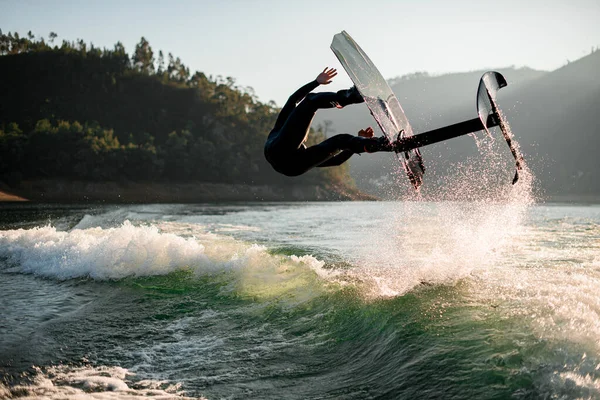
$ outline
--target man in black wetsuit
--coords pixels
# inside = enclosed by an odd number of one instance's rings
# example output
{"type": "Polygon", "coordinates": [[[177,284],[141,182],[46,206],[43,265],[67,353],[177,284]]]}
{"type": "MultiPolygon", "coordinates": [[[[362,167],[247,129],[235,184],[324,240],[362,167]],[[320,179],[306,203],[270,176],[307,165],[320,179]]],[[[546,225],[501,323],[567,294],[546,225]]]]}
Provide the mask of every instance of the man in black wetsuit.
{"type": "Polygon", "coordinates": [[[307,138],[312,120],[317,110],[336,107],[341,108],[347,105],[361,103],[365,101],[355,87],[335,93],[331,92],[309,93],[320,85],[328,85],[337,74],[336,70],[332,68],[325,68],[315,80],[305,85],[292,94],[282,109],[271,132],[268,137],[265,145],[264,152],[266,158],[276,171],[288,176],[298,176],[315,167],[337,166],[348,160],[355,153],[386,151],[394,151],[393,147],[385,137],[373,138],[373,129],[369,127],[358,132],[358,136],[347,134],[339,134],[331,137],[316,145],[307,148],[304,144],[307,138]]]}

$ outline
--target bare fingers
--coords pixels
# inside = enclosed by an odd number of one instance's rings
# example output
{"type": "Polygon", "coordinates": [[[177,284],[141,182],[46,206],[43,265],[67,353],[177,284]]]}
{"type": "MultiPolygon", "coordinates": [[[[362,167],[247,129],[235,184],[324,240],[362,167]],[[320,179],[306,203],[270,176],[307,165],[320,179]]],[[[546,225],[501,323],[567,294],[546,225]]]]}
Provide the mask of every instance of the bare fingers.
{"type": "Polygon", "coordinates": [[[327,84],[331,83],[331,81],[337,74],[337,69],[333,68],[326,67],[319,75],[317,79],[317,81],[321,84],[327,84]]]}
{"type": "Polygon", "coordinates": [[[363,137],[370,138],[374,136],[374,132],[372,128],[373,127],[369,127],[365,129],[362,129],[358,132],[358,136],[363,137]]]}

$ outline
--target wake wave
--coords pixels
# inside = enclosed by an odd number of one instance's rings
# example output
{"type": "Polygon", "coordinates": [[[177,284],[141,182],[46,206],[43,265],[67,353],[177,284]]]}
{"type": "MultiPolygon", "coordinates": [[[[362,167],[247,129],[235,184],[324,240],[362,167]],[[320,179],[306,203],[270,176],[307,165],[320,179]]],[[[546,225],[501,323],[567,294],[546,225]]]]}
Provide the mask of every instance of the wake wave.
{"type": "Polygon", "coordinates": [[[238,294],[251,296],[255,298],[276,298],[287,295],[301,301],[318,295],[323,282],[321,278],[336,274],[323,268],[325,263],[311,256],[287,256],[270,254],[264,246],[242,242],[230,237],[200,231],[201,227],[177,223],[161,223],[157,226],[135,226],[126,220],[121,226],[113,228],[98,228],[76,229],[66,232],[51,226],[4,231],[0,231],[0,257],[6,261],[8,272],[30,274],[60,280],[87,278],[98,280],[117,280],[130,277],[144,277],[165,275],[179,271],[188,271],[197,276],[226,273],[230,273],[232,287],[238,294]],[[195,236],[183,237],[189,230],[193,230],[195,236]],[[317,289],[307,293],[306,286],[313,286],[317,289]],[[177,233],[162,232],[160,227],[177,233]]]}
{"type": "MultiPolygon", "coordinates": [[[[229,237],[204,233],[203,244],[195,237],[186,238],[173,233],[161,232],[157,226],[135,226],[126,220],[121,226],[114,228],[98,228],[76,229],[67,232],[58,230],[51,226],[4,231],[0,232],[0,255],[9,263],[11,272],[29,273],[41,276],[62,280],[85,277],[102,280],[147,276],[163,275],[183,269],[190,269],[197,273],[210,273],[244,268],[251,264],[254,257],[269,257],[265,247],[257,245],[249,245],[229,237]]],[[[292,262],[307,262],[316,267],[323,265],[315,259],[291,256],[286,258],[292,262]]]]}
{"type": "Polygon", "coordinates": [[[27,230],[21,229],[0,232],[0,253],[14,266],[11,271],[34,274],[61,280],[84,277],[102,280],[123,278],[129,276],[145,276],[167,274],[188,265],[200,265],[211,268],[211,264],[204,253],[204,246],[192,239],[187,239],[171,234],[159,232],[157,228],[152,226],[143,226],[137,227],[126,221],[121,227],[105,229],[99,228],[77,229],[67,232],[62,232],[51,226],[40,227],[27,230]]]}

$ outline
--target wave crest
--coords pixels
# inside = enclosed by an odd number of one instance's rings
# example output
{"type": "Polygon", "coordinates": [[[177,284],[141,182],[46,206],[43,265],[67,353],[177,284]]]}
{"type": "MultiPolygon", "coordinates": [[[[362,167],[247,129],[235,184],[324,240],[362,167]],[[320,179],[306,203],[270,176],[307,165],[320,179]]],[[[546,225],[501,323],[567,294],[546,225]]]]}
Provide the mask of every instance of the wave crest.
{"type": "Polygon", "coordinates": [[[99,227],[84,229],[75,229],[71,231],[58,231],[55,227],[47,226],[30,229],[20,229],[0,232],[0,252],[12,266],[11,271],[31,274],[63,280],[84,277],[102,280],[111,279],[119,279],[130,276],[142,276],[166,274],[189,265],[209,265],[208,260],[204,252],[204,246],[192,238],[184,238],[173,234],[160,232],[156,226],[135,226],[126,220],[120,227],[104,229],[99,227]]]}

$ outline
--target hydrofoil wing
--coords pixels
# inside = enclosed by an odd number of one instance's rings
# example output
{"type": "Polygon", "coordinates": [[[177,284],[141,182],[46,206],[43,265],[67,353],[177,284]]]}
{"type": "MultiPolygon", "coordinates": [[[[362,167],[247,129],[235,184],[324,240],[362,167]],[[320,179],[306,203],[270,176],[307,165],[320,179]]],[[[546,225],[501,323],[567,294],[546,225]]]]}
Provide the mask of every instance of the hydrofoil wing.
{"type": "Polygon", "coordinates": [[[516,169],[513,181],[513,185],[517,182],[519,177],[519,173],[523,168],[524,160],[517,143],[513,140],[513,136],[507,121],[497,105],[496,100],[496,95],[499,89],[504,87],[508,84],[505,79],[500,73],[493,71],[489,71],[484,74],[480,81],[477,94],[477,107],[478,115],[486,131],[490,133],[489,129],[493,126],[499,126],[504,138],[506,141],[516,162],[516,169]]]}

